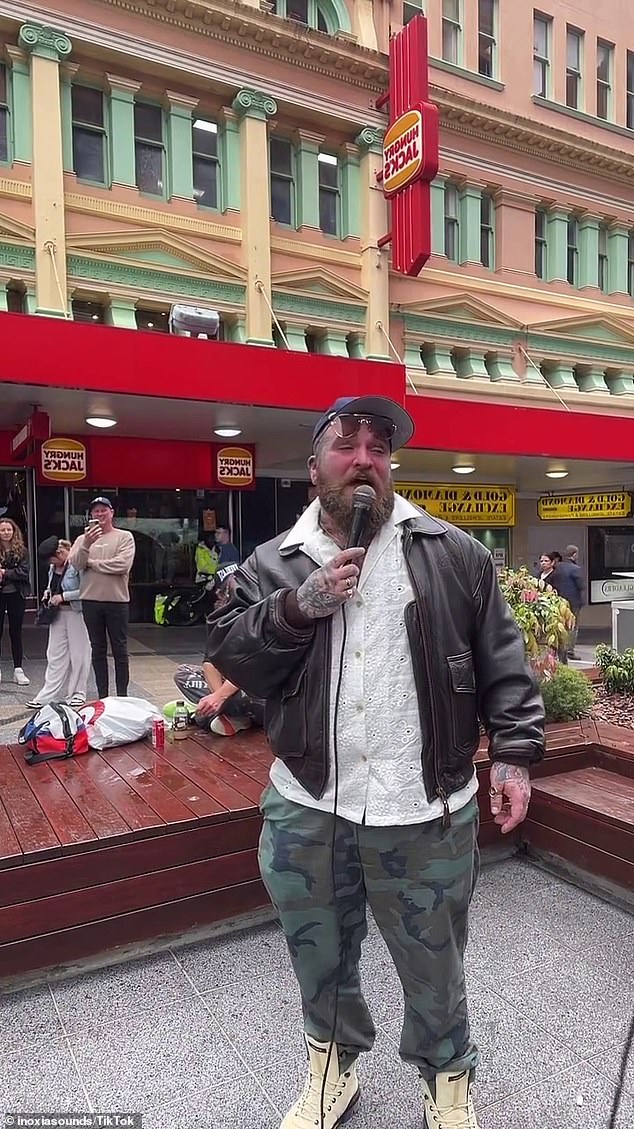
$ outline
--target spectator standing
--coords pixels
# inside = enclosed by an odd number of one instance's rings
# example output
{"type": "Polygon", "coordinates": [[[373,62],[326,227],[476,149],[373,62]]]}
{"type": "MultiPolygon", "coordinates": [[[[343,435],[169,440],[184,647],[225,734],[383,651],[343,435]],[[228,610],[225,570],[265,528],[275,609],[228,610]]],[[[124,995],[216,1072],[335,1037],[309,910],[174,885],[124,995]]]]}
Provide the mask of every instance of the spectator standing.
{"type": "Polygon", "coordinates": [[[71,707],[78,708],[86,703],[86,691],[91,661],[91,647],[82,612],[80,600],[80,576],[76,568],[69,563],[68,559],[71,548],[70,542],[53,535],[41,543],[38,549],[38,557],[49,562],[47,586],[42,603],[56,611],[49,627],[45,681],[41,690],[28,704],[29,708],[37,709],[46,704],[65,700],[71,707]]]}
{"type": "Polygon", "coordinates": [[[14,682],[21,686],[29,685],[30,680],[25,674],[22,666],[23,658],[22,630],[27,596],[30,588],[28,553],[19,527],[13,520],[4,516],[0,521],[0,642],[3,635],[5,611],[8,619],[10,641],[14,668],[14,682]]]}
{"type": "Polygon", "coordinates": [[[555,587],[559,594],[567,600],[575,617],[575,625],[568,634],[568,658],[576,659],[575,649],[577,638],[580,611],[586,602],[586,589],[584,573],[578,563],[578,547],[574,545],[568,545],[565,550],[563,560],[557,564],[555,575],[555,587]]]}
{"type": "Polygon", "coordinates": [[[238,550],[231,540],[231,534],[229,529],[225,527],[217,527],[215,535],[216,547],[219,554],[218,568],[221,569],[231,564],[239,564],[240,560],[238,550]]]}
{"type": "Polygon", "coordinates": [[[132,532],[114,527],[114,507],[109,499],[101,496],[92,500],[89,509],[89,521],[85,533],[75,541],[70,554],[70,562],[80,573],[80,593],[84,618],[90,641],[98,695],[102,698],[108,696],[107,642],[109,638],[115,667],[116,694],[126,697],[129,680],[129,664],[127,638],[129,614],[129,576],[135,556],[135,544],[132,532]]]}

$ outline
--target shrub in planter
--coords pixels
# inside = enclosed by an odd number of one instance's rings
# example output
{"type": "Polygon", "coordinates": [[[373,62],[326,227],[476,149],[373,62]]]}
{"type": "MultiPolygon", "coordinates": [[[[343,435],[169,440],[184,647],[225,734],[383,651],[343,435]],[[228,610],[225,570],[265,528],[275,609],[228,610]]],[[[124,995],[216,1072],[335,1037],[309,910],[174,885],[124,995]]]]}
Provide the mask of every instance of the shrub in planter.
{"type": "Polygon", "coordinates": [[[524,639],[526,654],[537,675],[543,677],[554,670],[558,653],[575,621],[569,605],[550,585],[532,576],[525,567],[517,570],[507,569],[501,571],[499,577],[500,587],[524,639]]]}
{"type": "Polygon", "coordinates": [[[599,644],[596,649],[595,658],[596,664],[602,674],[605,687],[609,693],[634,693],[634,649],[630,648],[621,653],[606,644],[599,644]]]}
{"type": "Polygon", "coordinates": [[[588,679],[582,672],[559,663],[552,675],[542,681],[541,688],[545,709],[547,722],[561,722],[577,720],[589,715],[594,701],[594,692],[588,679]]]}

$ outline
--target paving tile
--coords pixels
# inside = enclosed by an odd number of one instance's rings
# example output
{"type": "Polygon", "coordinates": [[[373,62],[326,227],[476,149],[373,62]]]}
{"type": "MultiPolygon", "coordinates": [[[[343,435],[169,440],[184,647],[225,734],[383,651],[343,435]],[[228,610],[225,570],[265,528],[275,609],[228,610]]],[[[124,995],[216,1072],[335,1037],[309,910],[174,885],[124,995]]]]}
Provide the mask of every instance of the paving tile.
{"type": "Polygon", "coordinates": [[[182,995],[193,995],[195,991],[170,953],[162,953],[93,971],[72,979],[55,982],[51,986],[66,1032],[81,1029],[89,1021],[100,1021],[106,1025],[117,1016],[150,1009],[159,1004],[182,995]]]}
{"type": "Polygon", "coordinates": [[[148,1011],[115,1016],[105,1026],[98,1016],[90,1019],[86,1025],[69,1037],[82,1078],[97,1110],[119,1109],[138,1110],[196,1096],[200,1092],[245,1073],[245,1069],[226,1038],[220,1032],[199,998],[171,1002],[148,1011]]]}
{"type": "Polygon", "coordinates": [[[4,994],[0,994],[0,1046],[6,1050],[14,1042],[26,1045],[32,1042],[39,1042],[43,1039],[61,1037],[63,1033],[48,986],[43,986],[4,994]]]}
{"type": "MultiPolygon", "coordinates": [[[[590,1064],[601,1073],[615,1083],[619,1080],[621,1068],[622,1057],[625,1043],[623,1042],[604,1051],[590,1060],[590,1064]]],[[[624,1089],[627,1094],[634,1098],[634,1047],[630,1047],[626,1067],[624,1082],[624,1089]]]]}
{"type": "Polygon", "coordinates": [[[224,1032],[251,1069],[270,1063],[291,1059],[303,1045],[303,1021],[300,994],[290,965],[285,972],[277,972],[274,977],[250,978],[227,981],[219,990],[203,994],[202,998],[224,1032]]]}
{"type": "MultiPolygon", "coordinates": [[[[479,1116],[480,1129],[608,1129],[613,1091],[610,1083],[599,1075],[588,1064],[580,1064],[530,1089],[523,1089],[512,1097],[483,1111],[479,1116]]],[[[634,1124],[634,1100],[627,1097],[620,1109],[615,1129],[631,1129],[634,1124]]]]}
{"type": "Polygon", "coordinates": [[[609,951],[612,946],[621,946],[625,938],[634,936],[634,915],[609,904],[601,899],[563,881],[550,890],[537,892],[533,900],[533,915],[540,928],[558,939],[562,939],[569,948],[580,950],[596,947],[598,952],[609,951]]]}
{"type": "Polygon", "coordinates": [[[43,1111],[73,1112],[87,1109],[86,1097],[66,1040],[62,1037],[60,1028],[60,1038],[55,1039],[42,1032],[41,1040],[36,1044],[26,1041],[20,1042],[17,1038],[5,1044],[4,1037],[0,1040],[0,1117],[9,1112],[37,1113],[43,1111]]]}
{"type": "Polygon", "coordinates": [[[514,917],[512,913],[502,912],[494,904],[485,909],[481,906],[476,906],[471,910],[469,920],[469,939],[465,956],[465,968],[467,972],[495,986],[498,982],[547,963],[565,966],[573,957],[573,951],[533,921],[530,925],[524,917],[514,917]]]}
{"type": "Polygon", "coordinates": [[[251,977],[274,976],[291,968],[290,959],[282,930],[277,923],[269,923],[250,930],[209,940],[189,946],[182,946],[172,950],[178,962],[201,992],[219,988],[234,980],[243,981],[251,977]]]}
{"type": "Polygon", "coordinates": [[[144,1111],[143,1123],[146,1129],[199,1129],[202,1124],[207,1129],[279,1129],[280,1117],[252,1075],[247,1075],[186,1101],[180,1101],[172,1105],[144,1111]]]}

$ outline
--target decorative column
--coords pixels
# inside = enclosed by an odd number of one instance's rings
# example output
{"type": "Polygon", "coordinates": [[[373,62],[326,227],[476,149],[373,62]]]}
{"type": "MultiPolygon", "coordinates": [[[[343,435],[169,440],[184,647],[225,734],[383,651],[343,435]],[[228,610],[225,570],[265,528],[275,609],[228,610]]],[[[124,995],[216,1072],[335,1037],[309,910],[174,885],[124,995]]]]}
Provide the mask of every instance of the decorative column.
{"type": "Polygon", "coordinates": [[[608,236],[608,293],[612,294],[617,293],[628,294],[628,259],[629,237],[628,228],[622,224],[613,224],[610,229],[608,236]]]}
{"type": "Polygon", "coordinates": [[[68,308],[61,110],[59,63],[70,55],[72,48],[71,40],[62,32],[37,24],[24,24],[19,31],[19,45],[31,55],[31,76],[33,119],[33,165],[32,169],[33,207],[35,219],[35,254],[37,313],[66,317],[68,308]]]}
{"type": "Polygon", "coordinates": [[[549,363],[544,369],[544,376],[548,384],[555,389],[569,388],[576,389],[577,385],[575,378],[572,364],[569,362],[558,361],[552,364],[549,363]]]}
{"type": "Polygon", "coordinates": [[[118,327],[133,329],[137,328],[135,313],[136,307],[135,300],[123,298],[116,296],[112,296],[110,300],[109,313],[109,323],[118,327]]]}
{"type": "Polygon", "coordinates": [[[61,98],[63,167],[65,172],[74,172],[73,140],[72,125],[72,82],[79,68],[77,64],[65,63],[60,68],[61,98]]]}
{"type": "Polygon", "coordinates": [[[404,336],[404,344],[403,357],[405,365],[407,369],[415,369],[423,371],[424,367],[422,355],[422,345],[419,333],[410,334],[406,330],[404,336]]]}
{"type": "Polygon", "coordinates": [[[599,289],[599,268],[598,264],[599,248],[599,218],[592,216],[584,215],[579,222],[579,265],[578,284],[580,289],[587,288],[599,289]]]}
{"type": "Polygon", "coordinates": [[[634,393],[634,376],[630,373],[617,369],[608,369],[605,374],[605,378],[611,395],[618,396],[634,393]]]}
{"type": "Polygon", "coordinates": [[[342,238],[360,236],[361,228],[360,199],[360,156],[358,146],[347,142],[341,149],[342,161],[342,238]]]}
{"type": "Polygon", "coordinates": [[[489,373],[486,366],[484,356],[484,350],[468,348],[460,349],[456,354],[455,365],[457,376],[462,379],[482,378],[488,381],[490,380],[489,373]]]}
{"type": "Polygon", "coordinates": [[[585,393],[602,392],[609,392],[608,386],[605,380],[604,371],[600,366],[586,365],[576,365],[576,381],[580,391],[585,393]]]}
{"type": "Polygon", "coordinates": [[[500,350],[486,354],[485,361],[486,366],[491,382],[520,383],[520,378],[513,366],[512,353],[500,350]]]}
{"type": "Polygon", "coordinates": [[[246,315],[246,329],[247,343],[272,346],[271,315],[266,299],[271,302],[270,180],[269,167],[267,119],[277,113],[277,105],[274,99],[265,93],[244,88],[236,96],[232,105],[240,120],[239,128],[241,163],[241,195],[243,260],[247,270],[246,315]]]}
{"type": "Polygon", "coordinates": [[[304,352],[308,351],[306,340],[306,330],[304,326],[300,325],[287,324],[285,330],[285,335],[288,341],[290,350],[304,352]]]}
{"type": "Polygon", "coordinates": [[[0,282],[0,312],[6,312],[8,308],[8,296],[7,285],[6,281],[0,282]]]}
{"type": "Polygon", "coordinates": [[[445,181],[438,177],[431,182],[431,245],[433,254],[444,255],[445,249],[444,222],[444,209],[445,181]]]}
{"type": "Polygon", "coordinates": [[[193,200],[193,160],[192,137],[192,115],[198,104],[198,100],[167,90],[165,94],[165,107],[168,111],[167,126],[169,153],[168,167],[169,171],[169,199],[178,197],[189,201],[193,200]]]}
{"type": "Polygon", "coordinates": [[[362,285],[367,293],[365,336],[366,357],[370,360],[384,360],[391,359],[386,338],[379,325],[389,334],[390,321],[389,290],[389,269],[387,253],[379,248],[378,241],[388,230],[387,206],[382,189],[376,179],[376,174],[382,167],[382,149],[384,130],[379,127],[368,126],[361,130],[355,141],[360,153],[361,247],[361,273],[362,285]]]}
{"type": "Polygon", "coordinates": [[[328,328],[320,336],[320,353],[325,355],[343,357],[348,358],[347,339],[348,332],[345,330],[328,328]]]}
{"type": "Polygon", "coordinates": [[[439,343],[430,344],[426,343],[423,345],[422,354],[423,364],[428,375],[435,376],[443,376],[456,377],[456,369],[453,362],[451,345],[439,343]]]}
{"type": "Polygon", "coordinates": [[[460,264],[469,263],[481,264],[481,243],[480,239],[482,188],[468,183],[460,194],[459,255],[460,264]]]}
{"type": "Polygon", "coordinates": [[[562,209],[553,209],[548,212],[547,227],[547,281],[567,281],[568,214],[562,209]]]}
{"type": "Polygon", "coordinates": [[[240,211],[241,199],[239,121],[238,116],[231,107],[222,107],[218,115],[218,121],[223,124],[219,141],[221,186],[220,203],[223,211],[229,210],[240,211]]]}
{"type": "Polygon", "coordinates": [[[320,226],[319,209],[319,168],[318,157],[321,146],[325,140],[324,136],[304,130],[298,130],[294,132],[297,145],[297,175],[296,212],[298,229],[309,228],[319,231],[320,226]]]}
{"type": "Polygon", "coordinates": [[[110,92],[110,118],[111,122],[110,139],[110,163],[113,185],[136,187],[134,110],[134,98],[142,84],[118,76],[106,74],[110,92]]]}
{"type": "Polygon", "coordinates": [[[13,154],[14,161],[28,163],[32,162],[32,125],[31,84],[28,57],[25,52],[16,47],[7,45],[4,49],[10,62],[12,89],[13,154]]]}

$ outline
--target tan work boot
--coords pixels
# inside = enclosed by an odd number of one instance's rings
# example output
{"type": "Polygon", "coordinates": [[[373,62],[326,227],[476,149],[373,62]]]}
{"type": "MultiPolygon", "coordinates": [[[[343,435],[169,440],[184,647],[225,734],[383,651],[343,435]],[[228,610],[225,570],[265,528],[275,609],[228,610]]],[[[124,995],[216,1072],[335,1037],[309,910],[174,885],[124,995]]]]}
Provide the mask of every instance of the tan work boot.
{"type": "Polygon", "coordinates": [[[422,1079],[423,1094],[427,1129],[479,1129],[471,1095],[471,1073],[467,1070],[459,1073],[438,1073],[431,1084],[422,1079]]]}
{"type": "Polygon", "coordinates": [[[359,1084],[354,1063],[347,1071],[340,1073],[338,1049],[333,1045],[324,1085],[324,1077],[330,1044],[320,1042],[307,1035],[305,1036],[309,1058],[309,1074],[300,1097],[284,1118],[280,1129],[334,1129],[345,1122],[352,1113],[360,1095],[359,1084]],[[323,1095],[323,1112],[322,1107],[322,1091],[323,1095]]]}

